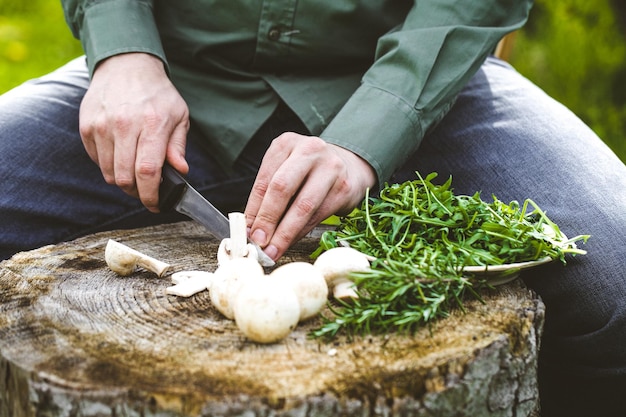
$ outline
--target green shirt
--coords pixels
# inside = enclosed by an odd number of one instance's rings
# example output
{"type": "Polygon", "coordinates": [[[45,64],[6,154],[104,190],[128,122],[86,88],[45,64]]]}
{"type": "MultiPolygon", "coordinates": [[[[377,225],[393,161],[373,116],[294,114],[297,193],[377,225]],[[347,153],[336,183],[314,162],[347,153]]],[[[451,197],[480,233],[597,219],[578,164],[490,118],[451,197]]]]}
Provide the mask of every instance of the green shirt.
{"type": "Polygon", "coordinates": [[[66,18],[75,36],[82,40],[91,73],[99,61],[113,55],[128,52],[146,52],[160,57],[166,64],[172,80],[188,104],[193,122],[203,133],[211,150],[228,163],[235,160],[255,132],[272,113],[281,99],[300,117],[312,134],[357,153],[374,167],[381,185],[417,149],[425,133],[442,118],[452,105],[457,94],[504,35],[522,26],[526,19],[533,0],[152,0],[63,0],[66,18]]]}

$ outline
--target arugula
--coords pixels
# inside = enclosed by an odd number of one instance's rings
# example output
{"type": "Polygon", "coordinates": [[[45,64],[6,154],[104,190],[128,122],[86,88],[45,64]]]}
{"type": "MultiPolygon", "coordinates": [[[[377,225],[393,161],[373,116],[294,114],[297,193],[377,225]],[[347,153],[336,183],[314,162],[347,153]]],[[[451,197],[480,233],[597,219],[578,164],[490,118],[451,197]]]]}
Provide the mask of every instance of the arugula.
{"type": "Polygon", "coordinates": [[[337,245],[347,245],[375,258],[370,271],[352,274],[360,298],[330,306],[334,318],[325,318],[324,325],[311,333],[313,337],[334,337],[340,330],[349,334],[378,333],[393,330],[412,332],[432,320],[447,316],[452,308],[463,308],[463,298],[468,295],[480,299],[477,289],[489,284],[484,277],[463,272],[465,266],[487,266],[532,261],[547,257],[566,263],[565,254],[585,254],[574,243],[578,241],[586,242],[589,235],[580,235],[567,240],[553,221],[529,198],[520,206],[516,201],[506,204],[492,196],[493,201],[489,203],[482,201],[478,192],[470,196],[453,194],[451,176],[444,184],[436,185],[432,182],[438,173],[432,173],[423,178],[417,173],[418,179],[400,184],[385,185],[378,197],[367,196],[360,208],[340,220],[337,230],[325,232],[313,257],[337,245]]]}

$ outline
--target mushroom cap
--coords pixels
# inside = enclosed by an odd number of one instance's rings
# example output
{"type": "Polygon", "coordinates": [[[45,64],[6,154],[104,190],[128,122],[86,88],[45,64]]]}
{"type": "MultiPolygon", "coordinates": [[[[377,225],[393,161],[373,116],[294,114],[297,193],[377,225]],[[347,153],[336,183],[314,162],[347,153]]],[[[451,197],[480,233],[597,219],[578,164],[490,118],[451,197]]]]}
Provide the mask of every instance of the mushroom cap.
{"type": "Polygon", "coordinates": [[[297,296],[300,306],[300,321],[310,318],[318,314],[325,305],[328,298],[328,286],[324,277],[320,270],[316,268],[311,264],[306,262],[292,262],[280,266],[270,273],[269,277],[277,280],[280,286],[291,288],[297,296]]]}
{"type": "Polygon", "coordinates": [[[105,260],[110,269],[120,275],[125,276],[132,274],[138,267],[142,267],[152,272],[156,273],[159,277],[163,276],[170,267],[169,264],[144,254],[110,238],[105,249],[105,260]]]}
{"type": "Polygon", "coordinates": [[[275,343],[285,338],[298,324],[300,313],[300,307],[297,296],[291,288],[283,286],[273,278],[266,276],[259,280],[248,281],[237,296],[234,305],[235,323],[248,339],[260,343],[275,343]]]}
{"type": "Polygon", "coordinates": [[[137,264],[136,263],[138,255],[137,255],[136,251],[114,240],[109,239],[105,249],[105,260],[109,268],[116,273],[120,275],[125,276],[132,274],[136,269],[137,264]]]}
{"type": "Polygon", "coordinates": [[[264,277],[264,271],[262,267],[256,260],[249,258],[234,258],[220,265],[215,271],[211,280],[210,297],[213,304],[224,316],[230,319],[234,318],[233,306],[235,297],[244,284],[248,281],[264,277]]]}
{"type": "Polygon", "coordinates": [[[220,243],[217,253],[217,261],[219,266],[227,262],[237,258],[248,258],[256,260],[258,263],[259,259],[259,255],[257,250],[254,245],[250,244],[246,244],[245,247],[246,250],[244,255],[240,253],[236,255],[232,254],[230,246],[231,246],[232,240],[231,238],[224,238],[220,243]]]}
{"type": "Polygon", "coordinates": [[[316,259],[313,265],[321,271],[329,286],[333,286],[336,280],[346,280],[351,273],[366,271],[370,268],[369,256],[351,247],[336,247],[325,251],[316,259]]]}

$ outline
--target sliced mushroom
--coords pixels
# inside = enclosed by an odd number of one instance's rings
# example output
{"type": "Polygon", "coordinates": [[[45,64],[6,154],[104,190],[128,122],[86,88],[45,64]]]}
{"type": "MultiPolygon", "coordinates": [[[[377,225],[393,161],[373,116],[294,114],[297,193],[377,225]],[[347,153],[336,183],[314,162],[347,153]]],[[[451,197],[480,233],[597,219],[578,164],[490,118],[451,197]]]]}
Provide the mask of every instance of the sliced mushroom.
{"type": "Polygon", "coordinates": [[[205,290],[211,287],[213,273],[205,271],[181,271],[173,274],[171,278],[174,285],[166,288],[166,293],[169,294],[185,297],[189,297],[197,293],[205,290]]]}
{"type": "Polygon", "coordinates": [[[205,276],[207,277],[212,276],[212,273],[207,271],[193,270],[185,270],[172,273],[170,277],[172,284],[179,284],[198,276],[205,276]]]}
{"type": "Polygon", "coordinates": [[[120,275],[127,276],[136,271],[139,266],[156,274],[160,277],[164,275],[166,271],[170,268],[170,265],[140,252],[114,240],[109,239],[105,250],[105,260],[110,269],[120,275]]]}

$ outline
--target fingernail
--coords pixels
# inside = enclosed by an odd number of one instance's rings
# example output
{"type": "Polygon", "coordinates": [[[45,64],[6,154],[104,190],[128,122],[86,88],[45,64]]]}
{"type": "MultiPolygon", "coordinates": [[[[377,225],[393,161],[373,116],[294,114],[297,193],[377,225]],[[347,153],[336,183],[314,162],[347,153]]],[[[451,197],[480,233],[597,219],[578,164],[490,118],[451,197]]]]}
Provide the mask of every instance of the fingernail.
{"type": "Polygon", "coordinates": [[[278,249],[273,245],[268,245],[265,249],[264,247],[264,252],[271,258],[275,261],[278,253],[278,249]]]}
{"type": "Polygon", "coordinates": [[[262,245],[266,244],[266,235],[264,231],[260,229],[256,229],[258,230],[255,230],[251,237],[251,240],[258,244],[262,246],[262,245]]]}

